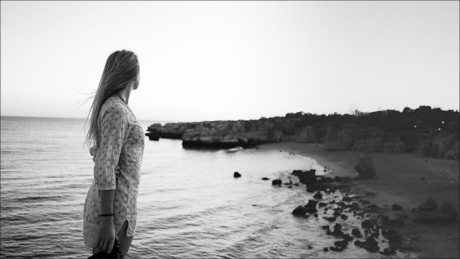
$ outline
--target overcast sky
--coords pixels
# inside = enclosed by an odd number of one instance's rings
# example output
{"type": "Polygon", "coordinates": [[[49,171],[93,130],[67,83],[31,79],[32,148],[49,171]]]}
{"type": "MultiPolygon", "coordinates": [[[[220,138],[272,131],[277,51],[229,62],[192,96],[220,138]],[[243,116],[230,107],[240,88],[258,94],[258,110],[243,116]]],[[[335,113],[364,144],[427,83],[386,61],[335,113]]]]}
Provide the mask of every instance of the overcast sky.
{"type": "Polygon", "coordinates": [[[413,1],[392,1],[258,2],[169,2],[107,2],[54,2],[1,2],[1,116],[86,117],[91,102],[84,102],[96,90],[107,57],[115,50],[128,49],[138,54],[141,68],[140,88],[131,94],[129,105],[140,120],[193,121],[231,119],[257,119],[261,117],[282,116],[289,112],[301,111],[320,114],[348,113],[352,110],[371,111],[428,105],[445,109],[459,110],[459,1],[413,1]]]}

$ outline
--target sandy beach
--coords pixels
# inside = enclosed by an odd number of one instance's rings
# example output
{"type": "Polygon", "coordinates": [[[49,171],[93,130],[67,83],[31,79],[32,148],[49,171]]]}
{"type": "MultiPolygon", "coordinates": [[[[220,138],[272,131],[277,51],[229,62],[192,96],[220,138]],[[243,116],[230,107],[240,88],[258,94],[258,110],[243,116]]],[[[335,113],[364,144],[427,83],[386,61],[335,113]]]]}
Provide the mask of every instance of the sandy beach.
{"type": "MultiPolygon", "coordinates": [[[[391,216],[396,214],[392,209],[392,204],[398,204],[404,208],[402,212],[408,217],[403,226],[397,228],[404,238],[410,241],[415,251],[422,258],[459,258],[459,226],[458,221],[447,224],[427,224],[414,221],[417,217],[417,213],[414,209],[425,202],[430,196],[439,204],[446,202],[453,204],[457,212],[459,211],[459,160],[445,160],[416,157],[407,153],[402,155],[373,153],[373,160],[377,175],[376,179],[356,180],[351,181],[352,188],[351,192],[359,193],[370,192],[375,194],[367,199],[381,208],[381,212],[391,216]]],[[[350,151],[325,151],[321,144],[281,143],[269,144],[260,146],[261,149],[276,149],[310,157],[316,160],[322,165],[332,169],[330,176],[347,176],[351,177],[358,176],[354,167],[362,153],[350,151]]]]}

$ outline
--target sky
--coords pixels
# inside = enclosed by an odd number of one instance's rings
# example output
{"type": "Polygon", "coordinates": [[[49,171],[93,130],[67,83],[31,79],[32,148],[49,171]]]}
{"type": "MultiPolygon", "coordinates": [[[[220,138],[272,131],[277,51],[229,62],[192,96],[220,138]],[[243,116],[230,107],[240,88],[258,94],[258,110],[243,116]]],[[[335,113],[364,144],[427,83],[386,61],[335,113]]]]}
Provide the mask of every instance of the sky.
{"type": "Polygon", "coordinates": [[[186,121],[256,119],[262,117],[283,116],[287,113],[300,111],[319,114],[348,113],[356,109],[366,112],[389,109],[417,108],[421,105],[459,110],[459,1],[292,1],[216,2],[154,1],[126,2],[53,1],[47,2],[1,1],[1,116],[61,117],[86,118],[91,102],[91,96],[97,88],[107,57],[116,50],[126,49],[134,51],[139,57],[141,78],[139,88],[131,93],[129,105],[139,120],[186,121]]]}

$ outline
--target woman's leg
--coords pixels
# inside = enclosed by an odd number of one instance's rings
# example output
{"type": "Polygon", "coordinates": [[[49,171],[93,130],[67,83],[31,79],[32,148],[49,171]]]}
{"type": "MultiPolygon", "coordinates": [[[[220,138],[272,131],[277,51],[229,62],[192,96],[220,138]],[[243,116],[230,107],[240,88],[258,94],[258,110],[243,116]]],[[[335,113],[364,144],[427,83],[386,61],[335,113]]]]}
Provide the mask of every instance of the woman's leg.
{"type": "Polygon", "coordinates": [[[126,220],[117,234],[119,243],[119,248],[123,255],[123,258],[125,258],[127,254],[133,239],[133,236],[128,237],[126,234],[128,227],[128,221],[126,220]]]}

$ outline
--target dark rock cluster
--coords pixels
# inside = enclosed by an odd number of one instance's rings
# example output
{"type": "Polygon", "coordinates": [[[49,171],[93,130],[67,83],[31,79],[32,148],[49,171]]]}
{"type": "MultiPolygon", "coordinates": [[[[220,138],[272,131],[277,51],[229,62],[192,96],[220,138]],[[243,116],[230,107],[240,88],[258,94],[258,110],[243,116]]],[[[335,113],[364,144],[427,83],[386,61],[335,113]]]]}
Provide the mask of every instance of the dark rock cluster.
{"type": "MultiPolygon", "coordinates": [[[[351,194],[351,186],[343,186],[343,181],[337,181],[332,178],[316,175],[314,170],[293,170],[292,175],[297,176],[300,182],[307,185],[307,191],[315,193],[306,205],[300,205],[291,212],[295,216],[307,218],[313,215],[327,220],[331,224],[320,226],[327,234],[337,238],[333,245],[323,248],[323,252],[340,252],[348,248],[351,242],[357,247],[364,249],[372,253],[379,253],[386,256],[395,255],[397,251],[406,252],[411,250],[411,246],[407,244],[398,229],[402,228],[409,217],[403,213],[407,209],[398,204],[384,206],[392,209],[386,209],[370,202],[362,197],[372,197],[373,193],[351,194]]],[[[458,214],[453,205],[445,201],[439,208],[435,199],[430,198],[414,210],[417,214],[415,221],[426,224],[432,224],[436,223],[445,224],[454,222],[458,219],[458,214]]]]}

